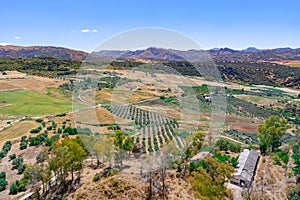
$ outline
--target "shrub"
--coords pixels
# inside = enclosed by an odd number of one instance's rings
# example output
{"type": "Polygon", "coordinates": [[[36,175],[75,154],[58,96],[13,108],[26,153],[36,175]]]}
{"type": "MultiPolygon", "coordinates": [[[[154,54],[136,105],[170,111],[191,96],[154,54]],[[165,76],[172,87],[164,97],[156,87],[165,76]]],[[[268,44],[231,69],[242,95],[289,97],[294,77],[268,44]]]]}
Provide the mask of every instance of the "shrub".
{"type": "Polygon", "coordinates": [[[24,159],[21,157],[17,157],[19,158],[14,159],[12,163],[12,164],[14,167],[18,167],[19,165],[23,164],[24,159]]]}
{"type": "Polygon", "coordinates": [[[94,183],[95,182],[100,180],[100,174],[97,173],[93,178],[94,183]]]}
{"type": "Polygon", "coordinates": [[[25,142],[21,142],[20,145],[20,150],[26,149],[27,147],[27,143],[25,142]]]}
{"type": "Polygon", "coordinates": [[[10,187],[10,194],[12,194],[13,195],[18,193],[19,189],[19,187],[17,183],[13,183],[10,187]]]}
{"type": "Polygon", "coordinates": [[[0,151],[0,157],[1,159],[5,157],[7,154],[5,151],[0,151]]]}
{"type": "Polygon", "coordinates": [[[43,122],[43,119],[36,119],[36,122],[41,123],[43,122]]]}
{"type": "Polygon", "coordinates": [[[7,185],[8,185],[8,181],[7,183],[6,179],[2,178],[0,180],[0,191],[1,191],[5,190],[7,185]]]}
{"type": "Polygon", "coordinates": [[[42,126],[45,127],[46,126],[46,122],[42,122],[42,126]]]}
{"type": "Polygon", "coordinates": [[[21,142],[27,142],[27,136],[22,136],[21,138],[21,142]]]}
{"type": "Polygon", "coordinates": [[[10,160],[12,160],[16,158],[16,154],[12,154],[9,156],[10,160]]]}
{"type": "Polygon", "coordinates": [[[61,134],[62,132],[62,128],[58,128],[58,134],[61,134]]]}
{"type": "Polygon", "coordinates": [[[108,175],[108,176],[112,176],[118,173],[120,171],[116,168],[113,168],[109,170],[108,175]]]}
{"type": "Polygon", "coordinates": [[[240,152],[241,150],[241,145],[237,143],[235,143],[225,139],[219,139],[216,144],[217,147],[221,150],[227,151],[229,150],[233,152],[240,152]]]}
{"type": "Polygon", "coordinates": [[[281,165],[281,163],[280,159],[276,156],[277,157],[273,158],[273,161],[276,163],[274,164],[281,165]]]}
{"type": "Polygon", "coordinates": [[[63,133],[62,136],[64,138],[69,136],[69,133],[63,133]]]}
{"type": "Polygon", "coordinates": [[[21,192],[26,191],[26,185],[28,184],[28,180],[24,178],[23,178],[19,181],[17,182],[19,183],[17,183],[19,187],[19,190],[17,191],[21,192]]]}
{"type": "Polygon", "coordinates": [[[78,133],[76,128],[67,127],[63,132],[64,133],[68,133],[70,135],[77,135],[78,133]]]}
{"type": "Polygon", "coordinates": [[[22,174],[24,171],[26,167],[22,162],[20,165],[19,164],[17,170],[18,168],[18,174],[22,174]]]}
{"type": "Polygon", "coordinates": [[[10,141],[6,141],[3,147],[2,148],[3,151],[7,152],[11,149],[12,143],[10,141]]]}
{"type": "Polygon", "coordinates": [[[230,165],[234,167],[235,167],[239,164],[238,160],[239,156],[235,156],[237,157],[232,157],[229,161],[230,165]]]}
{"type": "Polygon", "coordinates": [[[4,172],[0,172],[0,179],[6,179],[6,173],[4,172]]]}
{"type": "Polygon", "coordinates": [[[40,127],[30,130],[30,133],[34,134],[35,133],[39,133],[40,132],[42,128],[40,127]]]}

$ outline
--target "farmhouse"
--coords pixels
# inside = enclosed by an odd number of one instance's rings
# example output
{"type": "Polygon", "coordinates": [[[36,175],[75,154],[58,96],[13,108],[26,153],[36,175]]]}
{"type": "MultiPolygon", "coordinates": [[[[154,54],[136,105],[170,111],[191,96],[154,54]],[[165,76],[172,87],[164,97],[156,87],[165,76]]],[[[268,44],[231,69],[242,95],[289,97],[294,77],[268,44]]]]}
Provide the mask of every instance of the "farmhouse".
{"type": "Polygon", "coordinates": [[[253,180],[254,178],[257,165],[259,157],[259,153],[252,149],[249,151],[248,149],[244,149],[242,153],[240,155],[238,161],[239,164],[237,166],[237,172],[235,172],[231,181],[233,183],[240,186],[249,186],[253,180]]]}
{"type": "Polygon", "coordinates": [[[203,152],[201,152],[194,156],[190,159],[190,162],[198,162],[204,159],[209,156],[210,156],[214,155],[209,152],[205,151],[203,152]]]}

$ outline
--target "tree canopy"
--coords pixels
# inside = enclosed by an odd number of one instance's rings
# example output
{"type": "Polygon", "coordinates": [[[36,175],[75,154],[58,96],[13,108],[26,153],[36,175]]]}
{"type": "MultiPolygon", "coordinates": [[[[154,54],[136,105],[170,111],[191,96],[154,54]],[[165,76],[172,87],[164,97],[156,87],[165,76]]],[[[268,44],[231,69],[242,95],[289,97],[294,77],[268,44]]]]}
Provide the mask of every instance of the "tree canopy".
{"type": "Polygon", "coordinates": [[[286,120],[282,119],[278,116],[270,116],[270,117],[266,119],[264,124],[262,124],[258,125],[258,136],[260,140],[260,144],[261,150],[263,152],[270,148],[273,153],[281,144],[280,139],[285,133],[285,132],[289,127],[289,126],[286,120]]]}

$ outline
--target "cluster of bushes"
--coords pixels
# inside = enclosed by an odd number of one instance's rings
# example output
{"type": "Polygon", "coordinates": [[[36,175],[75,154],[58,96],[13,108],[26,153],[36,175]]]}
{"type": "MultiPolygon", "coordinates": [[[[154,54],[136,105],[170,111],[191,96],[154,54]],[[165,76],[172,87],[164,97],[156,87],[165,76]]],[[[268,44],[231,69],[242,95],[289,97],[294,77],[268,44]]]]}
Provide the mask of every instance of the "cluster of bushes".
{"type": "Polygon", "coordinates": [[[56,134],[49,138],[48,136],[48,132],[46,130],[45,132],[40,134],[35,137],[33,137],[29,138],[29,146],[38,146],[44,144],[47,146],[51,147],[55,141],[58,141],[60,137],[59,134],[56,134]]]}
{"type": "Polygon", "coordinates": [[[26,167],[25,168],[24,159],[21,157],[19,157],[12,160],[13,169],[12,167],[13,171],[15,169],[17,169],[19,174],[22,174],[24,171],[26,167]]]}
{"type": "Polygon", "coordinates": [[[253,117],[266,118],[272,115],[278,115],[278,112],[273,110],[269,108],[266,108],[260,107],[250,102],[232,96],[228,96],[227,99],[227,105],[228,113],[232,113],[237,114],[243,116],[253,117]]]}
{"type": "Polygon", "coordinates": [[[293,146],[293,153],[292,157],[294,161],[295,167],[293,169],[295,175],[299,175],[300,171],[300,152],[299,148],[300,149],[298,144],[297,144],[293,146]]]}
{"type": "Polygon", "coordinates": [[[53,57],[40,57],[38,58],[1,58],[0,66],[0,70],[3,71],[12,71],[14,70],[26,73],[33,75],[35,75],[47,77],[56,77],[74,74],[76,74],[76,69],[79,69],[80,65],[81,65],[82,61],[68,60],[69,59],[64,60],[53,57]]]}
{"type": "Polygon", "coordinates": [[[41,123],[43,122],[43,119],[36,119],[36,122],[41,123]]]}
{"type": "Polygon", "coordinates": [[[20,150],[26,149],[27,148],[28,140],[26,136],[23,136],[21,137],[20,150]]]}
{"type": "Polygon", "coordinates": [[[258,137],[257,133],[250,133],[240,132],[234,129],[229,129],[231,130],[226,130],[224,131],[225,133],[235,137],[236,138],[241,141],[242,141],[247,144],[258,144],[258,137]]]}
{"type": "Polygon", "coordinates": [[[14,160],[16,158],[16,154],[12,154],[9,156],[10,160],[14,160]]]}
{"type": "Polygon", "coordinates": [[[48,137],[48,133],[45,131],[45,132],[40,134],[35,137],[30,137],[29,140],[29,146],[38,146],[42,144],[48,137]]]}
{"type": "Polygon", "coordinates": [[[59,140],[60,136],[59,134],[56,134],[51,137],[49,138],[46,138],[45,142],[44,140],[45,145],[51,147],[52,146],[54,142],[59,140]]]}
{"type": "MultiPolygon", "coordinates": [[[[217,152],[213,157],[214,158],[221,162],[232,166],[235,167],[238,165],[238,156],[234,157],[230,157],[229,155],[223,154],[221,152],[217,152]]],[[[191,162],[190,164],[189,171],[191,172],[197,170],[200,166],[204,168],[205,170],[207,167],[207,162],[206,164],[205,160],[202,160],[198,162],[191,162]]]]}
{"type": "Polygon", "coordinates": [[[11,141],[6,141],[2,148],[2,151],[0,151],[0,159],[4,158],[8,153],[10,150],[12,146],[12,145],[11,141]]]}
{"type": "Polygon", "coordinates": [[[6,179],[6,173],[4,172],[0,172],[0,192],[6,189],[6,187],[8,184],[7,180],[6,179]]]}
{"type": "Polygon", "coordinates": [[[239,152],[241,151],[241,145],[237,143],[230,141],[226,139],[220,138],[216,143],[216,145],[219,149],[220,150],[226,151],[239,152]]]}
{"type": "Polygon", "coordinates": [[[289,160],[289,153],[281,150],[280,150],[274,154],[275,156],[273,159],[274,162],[278,165],[282,165],[282,161],[285,166],[288,162],[289,160]]]}
{"type": "Polygon", "coordinates": [[[16,182],[12,183],[12,185],[10,187],[10,194],[14,195],[18,193],[19,192],[27,191],[26,190],[26,186],[28,182],[28,180],[24,178],[20,179],[22,180],[17,180],[16,182]]]}
{"type": "Polygon", "coordinates": [[[35,133],[39,133],[42,129],[42,127],[40,125],[39,127],[34,129],[30,130],[30,133],[34,134],[35,133]]]}
{"type": "MultiPolygon", "coordinates": [[[[116,85],[122,85],[136,80],[126,78],[122,78],[118,76],[106,76],[108,77],[103,77],[98,80],[99,82],[97,84],[97,89],[100,90],[104,88],[112,89],[115,88],[116,85]]],[[[84,81],[90,82],[93,80],[86,80],[84,81]]]]}
{"type": "Polygon", "coordinates": [[[78,133],[76,128],[68,127],[64,129],[62,137],[63,137],[63,138],[68,136],[71,135],[77,135],[78,133]]]}

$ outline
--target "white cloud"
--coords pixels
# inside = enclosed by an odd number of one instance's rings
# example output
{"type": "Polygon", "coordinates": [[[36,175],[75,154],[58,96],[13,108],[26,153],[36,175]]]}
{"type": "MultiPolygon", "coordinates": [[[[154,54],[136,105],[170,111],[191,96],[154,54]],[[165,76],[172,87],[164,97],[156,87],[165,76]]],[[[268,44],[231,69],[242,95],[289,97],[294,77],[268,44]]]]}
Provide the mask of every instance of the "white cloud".
{"type": "Polygon", "coordinates": [[[91,33],[96,33],[99,31],[96,29],[82,29],[81,31],[82,33],[86,33],[93,32],[91,33]]]}
{"type": "Polygon", "coordinates": [[[14,39],[18,40],[22,37],[19,36],[14,36],[14,39]]]}
{"type": "Polygon", "coordinates": [[[81,32],[86,33],[90,32],[90,29],[82,29],[81,32]]]}
{"type": "Polygon", "coordinates": [[[9,43],[0,43],[0,46],[4,46],[11,45],[9,43]]]}

